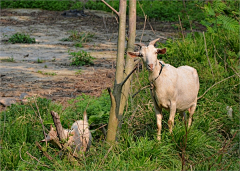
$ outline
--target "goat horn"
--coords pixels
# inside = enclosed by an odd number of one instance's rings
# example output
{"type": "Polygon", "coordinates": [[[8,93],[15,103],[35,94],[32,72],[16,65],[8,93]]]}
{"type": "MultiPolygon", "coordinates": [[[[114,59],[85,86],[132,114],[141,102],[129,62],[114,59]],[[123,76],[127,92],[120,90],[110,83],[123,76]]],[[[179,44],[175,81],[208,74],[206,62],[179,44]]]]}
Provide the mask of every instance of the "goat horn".
{"type": "Polygon", "coordinates": [[[141,47],[146,45],[143,43],[135,43],[137,44],[133,44],[141,47]]]}
{"type": "Polygon", "coordinates": [[[157,39],[156,39],[150,42],[149,45],[153,45],[154,46],[156,42],[160,40],[160,38],[159,38],[157,39]]]}

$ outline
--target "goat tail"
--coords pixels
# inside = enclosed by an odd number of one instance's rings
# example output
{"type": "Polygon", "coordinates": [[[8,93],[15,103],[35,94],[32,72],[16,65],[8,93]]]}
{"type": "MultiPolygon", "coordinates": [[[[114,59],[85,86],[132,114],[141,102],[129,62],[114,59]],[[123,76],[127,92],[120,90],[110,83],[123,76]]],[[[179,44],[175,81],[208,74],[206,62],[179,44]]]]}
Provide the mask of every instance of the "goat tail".
{"type": "Polygon", "coordinates": [[[83,120],[84,122],[88,122],[86,109],[83,114],[83,120]]]}
{"type": "Polygon", "coordinates": [[[87,105],[83,114],[83,121],[88,122],[87,115],[87,111],[86,113],[90,100],[87,105]]]}

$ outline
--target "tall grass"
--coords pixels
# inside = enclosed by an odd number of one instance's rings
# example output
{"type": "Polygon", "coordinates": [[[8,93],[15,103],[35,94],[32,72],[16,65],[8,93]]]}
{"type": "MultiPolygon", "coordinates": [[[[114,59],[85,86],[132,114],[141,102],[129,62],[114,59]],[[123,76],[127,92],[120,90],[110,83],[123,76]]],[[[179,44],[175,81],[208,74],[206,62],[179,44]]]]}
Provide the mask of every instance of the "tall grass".
{"type": "MultiPolygon", "coordinates": [[[[175,120],[175,124],[172,136],[169,132],[167,122],[170,112],[164,111],[162,138],[161,142],[156,141],[156,132],[157,128],[155,115],[149,89],[145,89],[138,94],[135,98],[129,98],[128,106],[123,119],[123,125],[118,137],[118,143],[110,145],[104,143],[102,132],[96,129],[108,121],[108,112],[110,108],[110,101],[107,93],[105,91],[102,96],[98,98],[83,95],[69,101],[69,107],[63,110],[62,106],[54,103],[46,99],[37,98],[36,100],[25,105],[13,105],[8,109],[0,114],[1,136],[1,170],[20,170],[27,169],[31,170],[35,169],[48,170],[57,169],[61,170],[72,169],[94,170],[98,169],[107,170],[179,170],[183,168],[197,170],[237,170],[239,166],[239,105],[239,77],[235,74],[238,70],[239,44],[236,33],[230,33],[223,31],[215,35],[205,33],[208,54],[212,67],[213,75],[207,59],[204,39],[202,33],[195,33],[195,41],[189,34],[184,40],[180,38],[168,40],[166,44],[159,44],[159,47],[167,47],[167,54],[161,57],[167,63],[169,63],[176,67],[183,65],[189,65],[196,68],[199,74],[200,80],[200,96],[210,87],[214,84],[230,76],[235,75],[211,88],[203,97],[198,100],[198,104],[191,129],[186,132],[185,125],[177,113],[175,120]],[[44,124],[48,130],[49,125],[53,123],[49,111],[54,110],[60,114],[62,123],[65,128],[69,128],[74,121],[82,118],[82,112],[87,109],[89,120],[92,124],[93,136],[93,144],[89,152],[85,157],[78,159],[80,166],[74,166],[65,158],[59,157],[59,150],[50,144],[45,148],[45,144],[41,144],[54,159],[54,161],[48,160],[36,146],[35,142],[44,139],[40,115],[44,124]],[[232,118],[228,116],[227,105],[233,109],[233,114],[232,118]],[[27,152],[36,158],[30,157],[27,152]]],[[[148,85],[148,73],[144,68],[136,74],[132,83],[131,94],[135,92],[140,88],[148,85]]]]}

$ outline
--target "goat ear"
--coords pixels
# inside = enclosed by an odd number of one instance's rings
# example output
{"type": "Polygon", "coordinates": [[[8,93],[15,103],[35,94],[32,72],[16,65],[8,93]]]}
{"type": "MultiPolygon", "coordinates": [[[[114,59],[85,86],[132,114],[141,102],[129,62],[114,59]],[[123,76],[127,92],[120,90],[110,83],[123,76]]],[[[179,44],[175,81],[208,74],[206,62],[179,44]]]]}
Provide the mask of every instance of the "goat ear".
{"type": "Polygon", "coordinates": [[[132,58],[139,57],[140,57],[140,53],[138,52],[128,52],[128,56],[129,54],[132,58]]]}
{"type": "Polygon", "coordinates": [[[166,48],[162,48],[164,49],[157,49],[157,54],[165,54],[166,52],[166,48]]]}

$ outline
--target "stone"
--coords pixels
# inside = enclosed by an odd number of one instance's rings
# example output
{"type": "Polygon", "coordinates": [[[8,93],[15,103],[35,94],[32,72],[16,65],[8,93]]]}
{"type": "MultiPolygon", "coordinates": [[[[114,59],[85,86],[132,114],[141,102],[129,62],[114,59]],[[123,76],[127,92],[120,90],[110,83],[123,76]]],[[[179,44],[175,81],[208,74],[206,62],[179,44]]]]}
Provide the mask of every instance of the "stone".
{"type": "Polygon", "coordinates": [[[1,97],[0,100],[0,104],[1,104],[6,107],[7,106],[11,106],[11,104],[15,104],[17,102],[15,98],[11,98],[1,97]]]}

